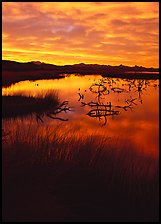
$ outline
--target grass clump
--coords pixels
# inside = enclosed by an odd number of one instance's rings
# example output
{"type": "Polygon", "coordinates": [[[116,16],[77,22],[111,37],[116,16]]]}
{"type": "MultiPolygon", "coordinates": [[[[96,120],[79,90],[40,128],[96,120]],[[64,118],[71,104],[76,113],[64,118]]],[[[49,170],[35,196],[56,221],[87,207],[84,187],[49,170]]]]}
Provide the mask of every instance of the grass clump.
{"type": "Polygon", "coordinates": [[[12,95],[2,96],[2,118],[8,118],[20,116],[23,116],[34,113],[41,113],[39,114],[46,112],[50,110],[54,110],[54,109],[59,103],[58,95],[56,91],[51,91],[53,92],[48,92],[44,95],[35,97],[31,96],[16,95],[12,95]]]}

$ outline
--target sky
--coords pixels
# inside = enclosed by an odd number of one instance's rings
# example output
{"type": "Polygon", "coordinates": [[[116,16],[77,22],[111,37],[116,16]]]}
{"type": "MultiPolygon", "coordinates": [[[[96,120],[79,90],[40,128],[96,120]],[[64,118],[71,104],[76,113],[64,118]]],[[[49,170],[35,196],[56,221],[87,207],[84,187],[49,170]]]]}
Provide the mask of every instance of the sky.
{"type": "Polygon", "coordinates": [[[81,63],[92,64],[117,65],[121,64],[131,66],[159,67],[159,2],[2,2],[2,60],[12,60],[22,62],[35,61],[39,61],[58,65],[75,64],[81,63]]]}

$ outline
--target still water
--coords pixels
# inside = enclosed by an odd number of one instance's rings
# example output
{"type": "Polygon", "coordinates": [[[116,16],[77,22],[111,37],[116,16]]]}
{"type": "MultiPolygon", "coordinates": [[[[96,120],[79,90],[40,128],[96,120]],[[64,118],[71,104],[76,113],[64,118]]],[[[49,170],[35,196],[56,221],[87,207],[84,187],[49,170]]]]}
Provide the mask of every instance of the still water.
{"type": "Polygon", "coordinates": [[[70,137],[87,135],[106,136],[115,140],[115,141],[119,140],[120,144],[131,144],[135,150],[138,150],[147,155],[158,158],[159,144],[159,80],[152,80],[109,78],[103,78],[99,75],[82,76],[74,75],[70,75],[62,79],[48,80],[24,81],[14,84],[12,86],[2,89],[2,95],[13,95],[21,93],[23,95],[37,96],[56,89],[60,102],[66,101],[66,110],[56,115],[57,119],[52,119],[46,116],[42,117],[43,121],[36,121],[36,115],[28,116],[22,118],[16,117],[18,118],[3,119],[3,128],[12,134],[19,128],[24,134],[25,130],[30,135],[34,133],[28,131],[30,126],[34,127],[35,132],[42,131],[42,135],[45,135],[45,130],[58,128],[61,133],[70,137]]]}

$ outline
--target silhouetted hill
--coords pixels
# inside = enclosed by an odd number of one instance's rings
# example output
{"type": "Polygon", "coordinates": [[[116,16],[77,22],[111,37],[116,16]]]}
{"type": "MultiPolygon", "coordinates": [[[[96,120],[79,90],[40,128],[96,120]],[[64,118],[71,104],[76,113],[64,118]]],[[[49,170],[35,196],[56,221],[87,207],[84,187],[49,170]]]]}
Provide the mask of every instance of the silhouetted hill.
{"type": "Polygon", "coordinates": [[[9,71],[27,71],[36,70],[40,70],[44,69],[43,70],[53,69],[58,66],[55,65],[47,64],[39,62],[35,61],[37,62],[29,62],[23,63],[12,61],[7,60],[3,60],[2,63],[2,70],[9,71]]]}
{"type": "Polygon", "coordinates": [[[137,66],[131,67],[122,65],[116,66],[105,65],[91,64],[85,64],[83,63],[71,65],[67,65],[61,66],[50,64],[42,63],[39,61],[35,61],[23,63],[13,61],[3,60],[2,61],[2,85],[9,85],[16,82],[26,80],[49,79],[60,78],[64,77],[64,74],[77,74],[82,75],[95,74],[99,74],[105,77],[135,78],[140,79],[138,78],[147,79],[155,79],[159,78],[159,74],[154,74],[154,72],[158,72],[160,70],[157,68],[146,68],[141,66],[137,66]]]}
{"type": "Polygon", "coordinates": [[[134,72],[157,72],[160,70],[157,68],[147,68],[140,66],[136,66],[136,65],[132,67],[122,65],[116,66],[105,65],[91,64],[86,64],[82,63],[78,64],[70,65],[59,66],[51,64],[42,63],[38,61],[34,62],[30,62],[24,63],[17,62],[5,60],[3,60],[2,63],[2,70],[11,71],[22,71],[41,70],[51,70],[55,72],[62,73],[73,73],[88,74],[90,73],[95,74],[115,73],[134,72]]]}

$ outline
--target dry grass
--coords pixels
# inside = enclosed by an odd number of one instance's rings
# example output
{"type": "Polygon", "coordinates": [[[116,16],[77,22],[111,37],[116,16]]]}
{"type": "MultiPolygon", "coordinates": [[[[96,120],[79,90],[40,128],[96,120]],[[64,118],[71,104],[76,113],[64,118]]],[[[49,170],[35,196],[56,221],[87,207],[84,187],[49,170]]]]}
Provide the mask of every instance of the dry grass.
{"type": "Polygon", "coordinates": [[[158,221],[159,211],[158,199],[159,193],[158,160],[140,153],[129,144],[120,146],[119,141],[116,145],[114,141],[104,137],[91,136],[81,137],[70,132],[69,134],[60,134],[59,130],[46,130],[45,135],[35,134],[34,139],[31,134],[23,134],[22,130],[17,129],[11,139],[3,145],[3,220],[6,221],[108,221],[158,221]]]}
{"type": "Polygon", "coordinates": [[[20,116],[25,116],[29,114],[36,113],[42,113],[55,108],[59,103],[58,95],[56,91],[51,91],[49,92],[48,92],[44,95],[36,97],[31,96],[15,95],[2,96],[2,117],[4,118],[8,118],[20,116]]]}

